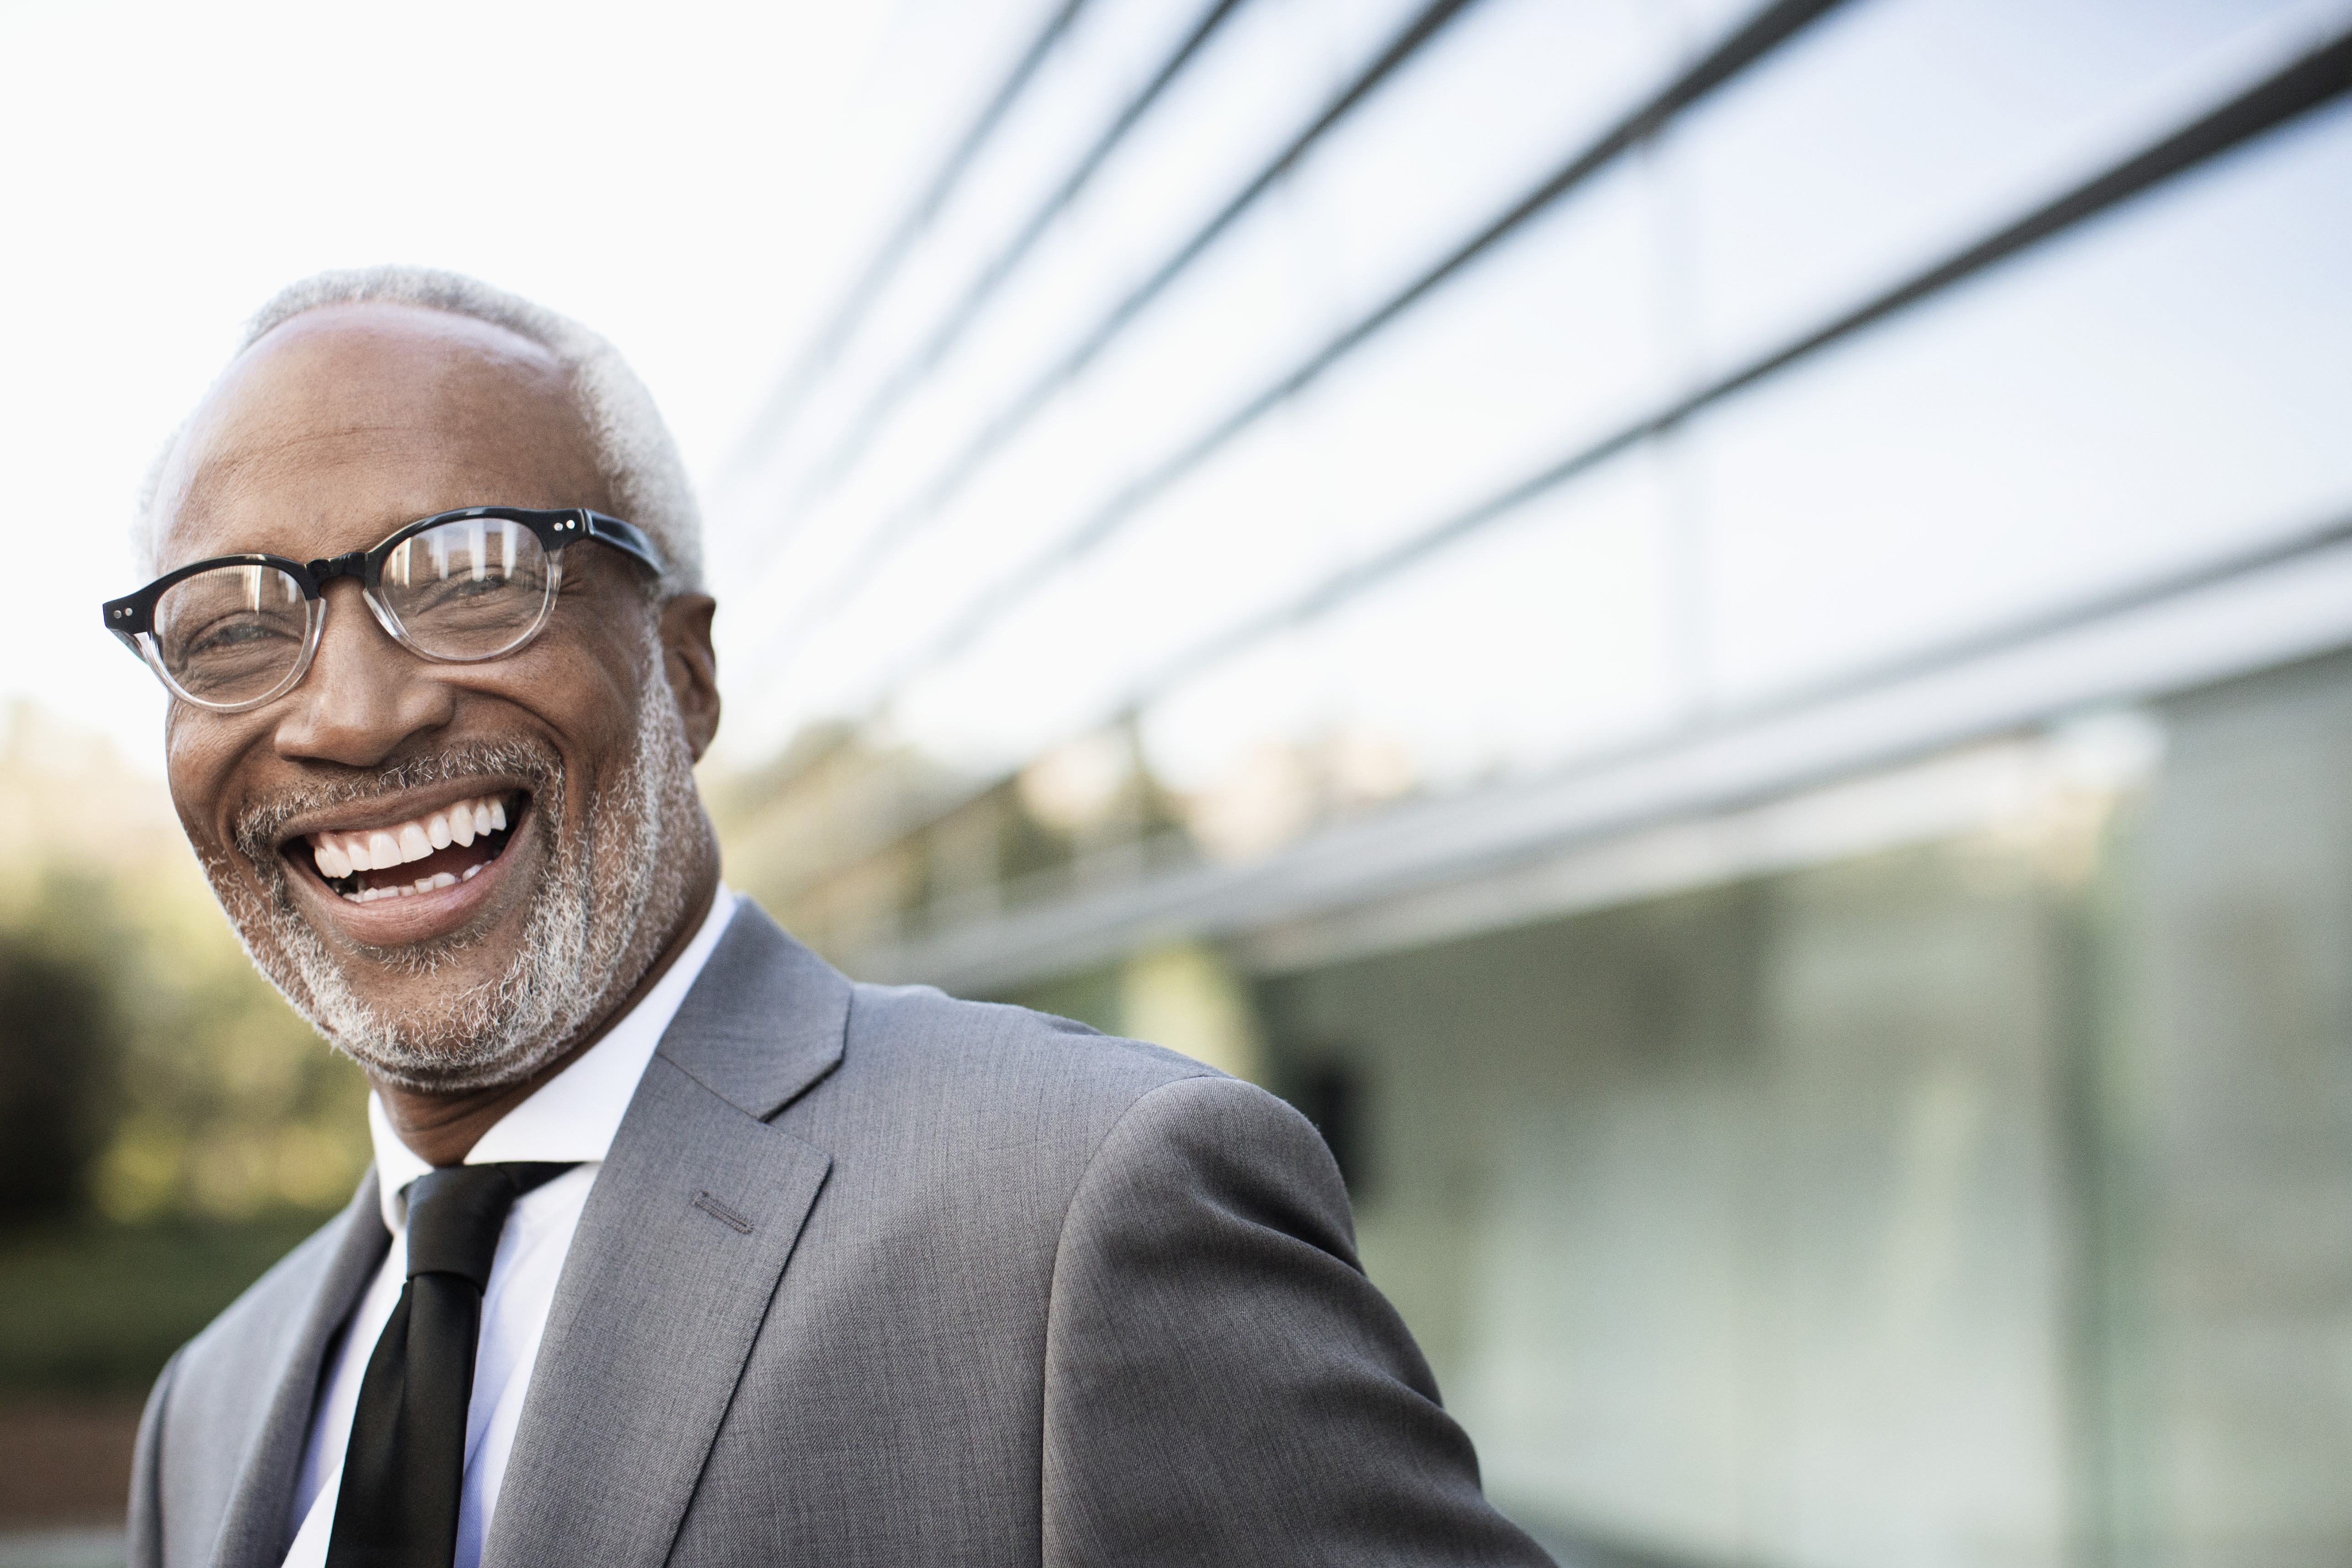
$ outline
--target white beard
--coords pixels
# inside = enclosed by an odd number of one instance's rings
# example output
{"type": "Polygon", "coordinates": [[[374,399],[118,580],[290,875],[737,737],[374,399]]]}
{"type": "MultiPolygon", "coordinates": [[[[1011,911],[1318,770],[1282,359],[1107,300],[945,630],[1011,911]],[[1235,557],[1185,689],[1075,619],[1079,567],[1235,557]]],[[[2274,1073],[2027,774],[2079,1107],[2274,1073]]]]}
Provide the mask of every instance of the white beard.
{"type": "MultiPolygon", "coordinates": [[[[670,852],[678,829],[701,813],[680,714],[654,644],[627,772],[591,799],[582,832],[567,835],[564,806],[570,780],[561,756],[532,741],[463,748],[393,769],[373,781],[303,792],[247,813],[238,825],[238,847],[260,879],[261,897],[228,866],[206,863],[213,888],[255,965],[331,1044],[383,1079],[427,1091],[454,1091],[521,1081],[547,1065],[642,979],[686,909],[688,855],[670,852]],[[393,1009],[370,1005],[292,900],[284,860],[269,848],[278,826],[301,812],[372,798],[446,778],[519,774],[532,783],[536,830],[551,836],[548,866],[516,956],[502,975],[467,989],[443,989],[393,1009]]],[[[405,948],[371,951],[377,963],[423,978],[476,939],[459,935],[405,948]]]]}

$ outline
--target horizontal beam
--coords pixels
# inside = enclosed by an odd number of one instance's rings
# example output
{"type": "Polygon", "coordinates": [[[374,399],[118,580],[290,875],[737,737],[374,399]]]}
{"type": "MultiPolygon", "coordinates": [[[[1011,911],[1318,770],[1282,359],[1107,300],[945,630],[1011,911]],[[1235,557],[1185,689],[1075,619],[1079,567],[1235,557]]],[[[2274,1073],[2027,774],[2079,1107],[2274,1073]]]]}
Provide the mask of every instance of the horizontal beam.
{"type": "MultiPolygon", "coordinates": [[[[1271,610],[1215,632],[1169,659],[1128,689],[1114,710],[1130,715],[1187,680],[1263,639],[1305,625],[1514,514],[1534,500],[1724,400],[2117,204],[2352,89],[2352,33],[2337,37],[2123,163],[2058,195],[1946,258],[1726,375],[1411,536],[1378,555],[1340,569],[1271,610]]],[[[2022,628],[2001,628],[1989,637],[2022,636],[2022,628]]],[[[903,831],[916,831],[925,824],[909,821],[903,831]]]]}
{"type": "MultiPolygon", "coordinates": [[[[1128,485],[1073,529],[1007,573],[887,679],[886,689],[895,690],[919,673],[962,652],[984,629],[1024,600],[1054,574],[1088,554],[1122,531],[1153,500],[1433,294],[1692,106],[1730,81],[1846,0],[1776,0],[1433,265],[1139,479],[1128,485]]],[[[922,504],[929,509],[944,499],[935,494],[922,504]]],[[[1016,412],[1033,406],[1026,398],[1015,402],[1016,412]]]]}
{"type": "Polygon", "coordinates": [[[941,468],[911,501],[890,513],[812,601],[806,614],[767,645],[772,658],[785,658],[872,579],[884,564],[935,521],[966,482],[1064,386],[1082,373],[1160,296],[1334,129],[1474,1],[1430,0],[1389,45],[1202,226],[1097,322],[1073,349],[1010,400],[955,458],[941,468]]]}
{"type": "Polygon", "coordinates": [[[1033,78],[1075,20],[1087,0],[1063,0],[932,177],[922,195],[889,235],[815,340],[758,414],[739,447],[733,467],[740,470],[784,438],[806,400],[858,328],[882,291],[1033,78]]]}
{"type": "Polygon", "coordinates": [[[2342,519],[2252,552],[1893,665],[1874,674],[1709,721],[1539,779],[1398,806],[1365,821],[1333,827],[1254,864],[1200,867],[1048,903],[880,950],[840,955],[860,977],[927,983],[982,994],[1107,962],[1140,944],[1181,937],[1231,939],[1508,868],[1535,856],[1724,812],[2031,728],[2097,705],[2156,698],[2352,646],[2352,519],[2342,519]]]}
{"type": "Polygon", "coordinates": [[[1058,217],[1073,203],[1116,149],[1241,5],[1244,0],[1213,0],[1192,30],[1150,80],[1131,99],[1055,190],[1034,211],[1016,234],[974,278],[929,337],[883,380],[848,424],[845,432],[814,469],[789,510],[803,513],[812,509],[852,469],[898,405],[943,360],[1058,217]]]}
{"type": "Polygon", "coordinates": [[[2340,36],[2152,146],[1885,290],[1694,392],[1680,397],[1368,559],[1338,570],[1283,604],[1208,637],[1163,664],[1129,690],[1122,707],[1136,709],[1259,641],[1310,622],[1514,515],[1518,510],[1613,458],[1676,428],[1693,416],[2038,244],[2352,89],[2352,35],[2340,36]]]}

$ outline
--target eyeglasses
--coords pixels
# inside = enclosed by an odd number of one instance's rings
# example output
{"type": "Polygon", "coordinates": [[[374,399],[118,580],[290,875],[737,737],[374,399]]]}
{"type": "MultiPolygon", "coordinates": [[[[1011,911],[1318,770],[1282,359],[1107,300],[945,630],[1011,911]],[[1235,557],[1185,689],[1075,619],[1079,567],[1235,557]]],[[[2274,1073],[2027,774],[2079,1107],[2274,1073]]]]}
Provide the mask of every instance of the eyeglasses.
{"type": "Polygon", "coordinates": [[[104,626],[147,663],[174,697],[224,714],[248,710],[283,695],[301,680],[316,653],[326,614],[324,585],[339,576],[357,578],[374,617],[397,642],[430,661],[479,663],[518,651],[544,629],[561,588],[563,550],[584,538],[613,546],[658,574],[661,555],[643,531],[625,521],[585,509],[542,510],[478,507],[440,513],[405,525],[371,549],[306,563],[260,552],[216,557],[184,565],[131,595],[103,605],[104,626]]]}

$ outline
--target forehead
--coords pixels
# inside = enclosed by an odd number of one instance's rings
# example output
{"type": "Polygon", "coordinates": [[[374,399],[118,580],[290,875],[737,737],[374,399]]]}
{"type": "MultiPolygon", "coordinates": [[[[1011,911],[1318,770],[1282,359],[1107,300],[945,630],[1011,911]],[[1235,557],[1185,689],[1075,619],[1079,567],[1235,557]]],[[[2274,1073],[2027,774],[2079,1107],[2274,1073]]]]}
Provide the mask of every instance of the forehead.
{"type": "Polygon", "coordinates": [[[368,545],[411,519],[469,505],[608,506],[593,448],[560,362],[541,346],[491,324],[413,306],[362,305],[320,308],[281,324],[244,353],[204,401],[168,460],[158,493],[160,563],[165,568],[205,555],[258,551],[307,560],[368,545]]]}

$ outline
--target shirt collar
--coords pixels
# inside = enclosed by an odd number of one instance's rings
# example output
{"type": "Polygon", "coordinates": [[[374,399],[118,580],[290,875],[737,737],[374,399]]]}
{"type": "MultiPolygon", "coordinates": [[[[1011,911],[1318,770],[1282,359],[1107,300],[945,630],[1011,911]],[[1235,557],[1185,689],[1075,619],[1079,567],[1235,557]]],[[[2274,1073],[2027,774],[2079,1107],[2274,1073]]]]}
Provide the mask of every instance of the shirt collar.
{"type": "MultiPolygon", "coordinates": [[[[722,883],[701,926],[667,972],[598,1042],[490,1127],[466,1157],[468,1164],[524,1161],[583,1163],[604,1160],[638,1082],[663,1035],[719,942],[736,907],[735,896],[722,883]]],[[[373,1091],[367,1105],[383,1222],[396,1238],[404,1231],[405,1187],[433,1168],[400,1140],[373,1091]]]]}

